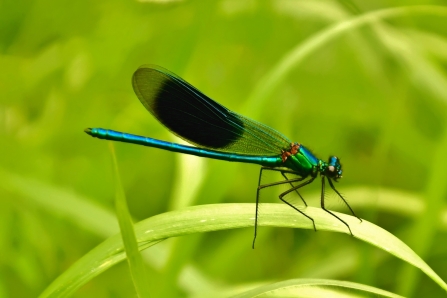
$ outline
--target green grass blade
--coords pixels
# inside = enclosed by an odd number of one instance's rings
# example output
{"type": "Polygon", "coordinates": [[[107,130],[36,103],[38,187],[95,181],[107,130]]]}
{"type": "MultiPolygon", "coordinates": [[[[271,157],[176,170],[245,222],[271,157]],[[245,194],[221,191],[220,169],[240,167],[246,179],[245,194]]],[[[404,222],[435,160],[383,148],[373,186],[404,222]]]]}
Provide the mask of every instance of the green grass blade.
{"type": "Polygon", "coordinates": [[[261,79],[246,103],[246,107],[250,107],[250,112],[251,118],[258,114],[262,109],[263,104],[274,92],[279,85],[289,74],[291,70],[313,53],[324,47],[328,43],[344,34],[367,24],[373,24],[377,21],[409,15],[430,15],[447,16],[447,7],[436,5],[419,5],[415,6],[408,6],[383,9],[365,13],[335,24],[317,33],[298,45],[284,56],[274,68],[261,79]]]}
{"type": "Polygon", "coordinates": [[[143,259],[139,250],[136,238],[132,219],[129,212],[123,188],[121,182],[115,153],[113,143],[109,142],[114,171],[115,194],[116,193],[115,205],[123,242],[133,282],[137,293],[139,297],[150,297],[149,279],[145,270],[143,259]]]}
{"type": "Polygon", "coordinates": [[[0,180],[2,181],[0,188],[19,195],[29,204],[35,206],[49,213],[60,216],[73,223],[85,230],[102,237],[108,237],[118,232],[119,228],[114,214],[99,204],[95,203],[94,200],[76,193],[74,191],[55,186],[47,182],[23,175],[19,175],[10,171],[0,169],[0,180]]]}
{"type": "Polygon", "coordinates": [[[233,298],[266,297],[311,297],[315,298],[334,297],[380,297],[401,298],[403,297],[393,293],[369,286],[357,283],[345,281],[321,279],[292,279],[262,286],[234,296],[233,298]]]}
{"type": "MultiPolygon", "coordinates": [[[[445,166],[447,162],[447,158],[446,154],[447,148],[447,132],[445,132],[443,138],[434,154],[434,160],[437,161],[432,163],[431,174],[427,184],[426,195],[426,204],[424,212],[432,216],[422,216],[415,224],[411,231],[411,235],[417,235],[417,239],[410,239],[413,247],[418,253],[424,257],[428,255],[431,248],[436,241],[436,234],[438,231],[439,219],[442,214],[443,208],[445,204],[444,199],[447,193],[447,185],[445,179],[446,171],[445,166]]],[[[400,271],[402,280],[406,281],[399,284],[398,288],[399,292],[409,296],[414,295],[414,291],[418,284],[419,278],[419,273],[409,266],[405,266],[400,271]]]]}
{"type": "MultiPolygon", "coordinates": [[[[83,196],[71,190],[53,185],[41,180],[0,169],[0,179],[3,183],[0,184],[0,189],[5,193],[10,192],[21,196],[25,203],[42,210],[50,214],[56,215],[76,225],[82,229],[100,237],[105,238],[109,237],[119,232],[119,227],[115,213],[95,203],[93,199],[83,196]]],[[[206,278],[204,274],[196,267],[191,266],[190,275],[182,271],[180,279],[187,279],[186,274],[191,279],[203,281],[202,287],[213,287],[217,283],[210,279],[206,278]]],[[[158,268],[160,259],[159,252],[155,250],[144,256],[147,265],[158,268]]],[[[5,200],[9,197],[5,196],[5,200]]],[[[185,286],[181,289],[185,290],[185,286]]],[[[165,247],[160,249],[166,249],[165,247]]]]}
{"type": "MultiPolygon", "coordinates": [[[[171,237],[176,237],[189,234],[248,227],[253,227],[255,204],[214,204],[196,206],[157,215],[135,224],[135,230],[140,250],[148,247],[159,241],[171,237]]],[[[121,236],[116,234],[105,241],[83,257],[57,279],[42,293],[41,297],[58,297],[70,294],[86,282],[113,265],[121,261],[125,258],[121,236]]],[[[358,219],[348,215],[337,213],[337,215],[349,224],[355,237],[388,252],[420,269],[441,287],[447,291],[447,284],[416,254],[404,243],[390,233],[375,225],[366,221],[360,223],[358,219]]],[[[313,229],[307,218],[298,215],[296,211],[282,204],[263,204],[263,212],[259,222],[260,226],[300,228],[313,229]]],[[[319,208],[307,207],[304,211],[316,221],[318,231],[328,231],[348,233],[347,229],[342,223],[319,208]]],[[[251,239],[247,239],[247,249],[250,249],[251,239]]]]}
{"type": "MultiPolygon", "coordinates": [[[[370,208],[376,208],[382,211],[390,212],[395,215],[407,217],[413,220],[416,220],[426,215],[426,200],[423,194],[418,193],[395,188],[378,187],[372,187],[364,185],[366,186],[354,186],[343,189],[343,194],[345,198],[348,198],[349,204],[356,210],[360,209],[367,210],[370,208]],[[356,198],[352,202],[349,198],[356,198]]],[[[438,211],[438,218],[436,222],[438,225],[437,229],[444,231],[447,231],[447,209],[445,206],[441,206],[438,211]]],[[[320,202],[318,198],[319,192],[317,191],[308,193],[310,198],[305,201],[311,206],[319,206],[320,202]]],[[[330,208],[338,211],[343,209],[343,205],[335,205],[330,208]]]]}

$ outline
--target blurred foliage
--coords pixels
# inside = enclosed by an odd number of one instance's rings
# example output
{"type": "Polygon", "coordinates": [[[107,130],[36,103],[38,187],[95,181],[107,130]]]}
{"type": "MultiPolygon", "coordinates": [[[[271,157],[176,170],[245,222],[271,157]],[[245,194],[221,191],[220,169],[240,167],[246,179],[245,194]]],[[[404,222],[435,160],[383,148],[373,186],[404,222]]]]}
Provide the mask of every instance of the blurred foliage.
{"type": "MultiPolygon", "coordinates": [[[[390,231],[412,247],[444,280],[447,276],[447,247],[445,222],[440,221],[446,198],[447,104],[447,7],[416,7],[409,13],[374,21],[346,32],[315,48],[295,64],[287,64],[290,53],[339,23],[388,8],[418,4],[443,5],[441,0],[421,2],[396,0],[387,2],[282,0],[262,1],[221,0],[217,1],[4,1],[0,2],[0,285],[0,297],[35,297],[72,264],[105,239],[119,231],[114,212],[114,190],[111,158],[106,143],[87,136],[82,130],[87,127],[103,127],[173,141],[178,141],[145,110],[133,93],[130,81],[133,72],[142,64],[158,64],[178,74],[212,98],[235,111],[276,128],[291,139],[307,145],[321,158],[336,153],[343,162],[344,176],[338,187],[359,215],[390,231]],[[395,198],[403,208],[386,208],[380,197],[384,188],[406,194],[395,198]],[[417,212],[406,212],[406,196],[419,199],[417,212]],[[363,204],[355,191],[359,187],[366,189],[370,204],[363,204]],[[282,62],[290,68],[285,77],[275,77],[275,71],[282,62]],[[264,92],[270,74],[278,80],[277,85],[264,92]]],[[[251,249],[253,229],[233,230],[186,236],[157,244],[144,252],[153,291],[159,297],[213,297],[213,293],[245,289],[268,282],[299,278],[324,278],[353,281],[412,297],[438,297],[446,295],[433,281],[397,259],[346,235],[295,229],[260,228],[256,250],[251,249]]],[[[254,201],[259,167],[183,156],[160,150],[116,143],[120,174],[132,216],[137,220],[190,205],[254,201]]],[[[87,283],[74,297],[136,297],[126,262],[121,263],[87,283]]],[[[303,191],[303,195],[318,206],[318,182],[303,191]]],[[[263,192],[262,202],[277,202],[278,188],[263,192]]],[[[328,207],[334,209],[343,208],[342,202],[328,191],[328,207]]],[[[264,179],[273,181],[281,178],[271,174],[264,179]]]]}

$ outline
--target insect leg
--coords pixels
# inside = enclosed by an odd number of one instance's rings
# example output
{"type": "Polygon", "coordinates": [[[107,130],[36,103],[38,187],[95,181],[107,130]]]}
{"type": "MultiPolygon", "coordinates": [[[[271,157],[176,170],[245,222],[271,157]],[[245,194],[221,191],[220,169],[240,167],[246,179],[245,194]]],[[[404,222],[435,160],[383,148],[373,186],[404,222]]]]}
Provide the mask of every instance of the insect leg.
{"type": "Polygon", "coordinates": [[[339,217],[327,209],[325,207],[324,203],[325,183],[325,176],[323,175],[321,175],[322,179],[321,196],[321,207],[322,209],[330,214],[336,218],[340,221],[345,225],[346,225],[349,230],[351,236],[354,236],[348,224],[339,217]]]}
{"type": "Polygon", "coordinates": [[[260,172],[256,197],[256,201],[255,220],[255,226],[254,237],[252,247],[254,250],[254,246],[257,234],[258,213],[259,198],[260,190],[264,188],[273,186],[278,185],[295,182],[301,181],[304,179],[301,177],[284,181],[281,181],[268,184],[261,185],[261,181],[262,175],[264,170],[277,171],[283,172],[286,173],[295,173],[295,172],[287,170],[282,170],[266,167],[261,167],[260,172]]]}
{"type": "Polygon", "coordinates": [[[330,186],[338,195],[348,207],[353,215],[356,217],[360,220],[361,223],[362,221],[362,219],[357,216],[354,212],[353,210],[347,202],[339,192],[337,191],[332,182],[331,179],[328,178],[328,183],[329,181],[330,186]]]}
{"type": "MultiPolygon", "coordinates": [[[[301,199],[306,207],[308,206],[306,202],[299,192],[298,193],[298,189],[295,189],[295,191],[301,199]]],[[[281,171],[282,176],[287,180],[289,180],[288,177],[287,177],[285,172],[281,171]]],[[[295,187],[292,183],[291,181],[290,184],[292,187],[293,188],[295,187]]]]}
{"type": "Polygon", "coordinates": [[[313,218],[312,218],[294,206],[283,198],[286,195],[293,191],[297,191],[298,189],[307,185],[311,183],[315,180],[316,177],[313,177],[308,180],[296,186],[295,186],[288,190],[284,192],[279,195],[279,199],[292,208],[300,213],[306,217],[311,220],[314,228],[314,231],[317,231],[315,223],[313,218]]]}

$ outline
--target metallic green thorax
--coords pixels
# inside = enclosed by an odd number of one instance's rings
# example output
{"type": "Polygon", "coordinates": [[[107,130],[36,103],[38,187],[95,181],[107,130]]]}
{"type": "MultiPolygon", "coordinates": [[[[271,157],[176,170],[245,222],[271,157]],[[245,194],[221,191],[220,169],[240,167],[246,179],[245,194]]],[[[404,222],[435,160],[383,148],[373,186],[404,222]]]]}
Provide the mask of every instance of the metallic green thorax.
{"type": "Polygon", "coordinates": [[[292,170],[297,172],[301,177],[314,176],[318,172],[317,168],[321,161],[312,154],[303,146],[301,144],[297,153],[288,157],[284,163],[284,167],[286,167],[292,170]]]}
{"type": "MultiPolygon", "coordinates": [[[[296,172],[299,176],[304,177],[309,177],[307,176],[316,177],[318,173],[319,173],[335,180],[336,180],[342,177],[342,172],[341,165],[338,158],[334,156],[330,156],[328,162],[323,161],[314,156],[305,146],[295,143],[299,148],[295,154],[290,153],[282,155],[285,160],[281,160],[282,165],[276,165],[276,167],[285,167],[291,170],[296,172]]],[[[291,144],[292,149],[294,144],[291,144]]]]}

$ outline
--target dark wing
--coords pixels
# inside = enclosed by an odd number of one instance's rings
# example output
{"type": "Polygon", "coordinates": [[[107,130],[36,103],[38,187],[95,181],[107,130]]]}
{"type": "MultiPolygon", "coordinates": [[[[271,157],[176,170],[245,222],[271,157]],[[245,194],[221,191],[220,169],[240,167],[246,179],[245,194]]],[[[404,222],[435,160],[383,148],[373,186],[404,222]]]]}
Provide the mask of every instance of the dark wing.
{"type": "Polygon", "coordinates": [[[251,155],[266,156],[279,155],[283,149],[288,149],[291,142],[284,136],[272,128],[231,111],[208,97],[181,78],[165,69],[152,65],[143,65],[133,74],[133,88],[138,97],[147,110],[172,132],[188,142],[197,146],[225,152],[251,155]]]}

